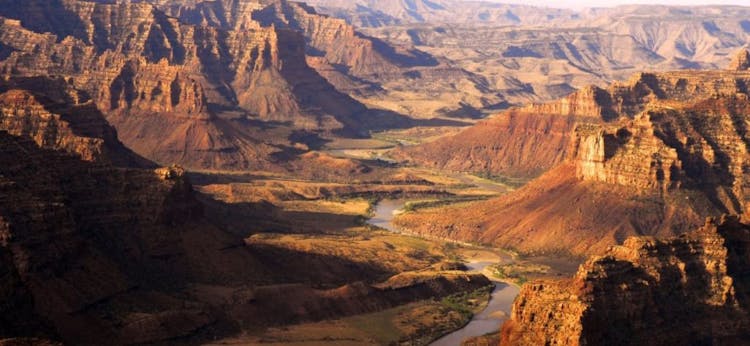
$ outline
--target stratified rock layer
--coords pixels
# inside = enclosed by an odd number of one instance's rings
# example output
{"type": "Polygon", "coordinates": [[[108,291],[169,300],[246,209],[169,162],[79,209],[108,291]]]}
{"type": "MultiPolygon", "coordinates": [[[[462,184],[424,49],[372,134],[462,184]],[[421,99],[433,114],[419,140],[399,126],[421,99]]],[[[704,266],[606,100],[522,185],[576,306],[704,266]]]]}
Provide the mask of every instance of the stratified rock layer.
{"type": "Polygon", "coordinates": [[[747,97],[750,74],[746,72],[734,73],[723,71],[689,71],[687,72],[638,73],[626,81],[613,83],[607,88],[587,87],[557,101],[509,110],[453,136],[430,143],[404,149],[400,155],[409,161],[444,169],[526,177],[539,175],[565,160],[571,148],[570,144],[576,124],[598,124],[618,122],[622,117],[632,119],[643,111],[653,108],[680,107],[716,97],[747,97]]]}
{"type": "Polygon", "coordinates": [[[130,167],[134,164],[144,167],[153,165],[129,151],[118,141],[115,132],[91,105],[70,103],[80,94],[54,81],[23,80],[4,83],[0,89],[0,213],[0,272],[4,279],[0,291],[3,298],[0,337],[53,337],[75,344],[130,343],[156,342],[191,336],[222,318],[207,305],[189,298],[173,296],[170,292],[191,282],[237,285],[254,281],[261,271],[252,256],[242,248],[240,241],[203,221],[202,209],[180,168],[152,170],[130,167]]]}
{"type": "MultiPolygon", "coordinates": [[[[403,278],[395,277],[379,284],[372,283],[384,272],[334,256],[324,258],[322,268],[339,268],[339,273],[357,272],[352,277],[369,281],[343,284],[340,277],[319,279],[330,289],[311,288],[309,284],[293,284],[304,281],[294,269],[278,274],[278,263],[286,263],[305,254],[277,249],[250,248],[242,239],[209,221],[181,166],[159,168],[125,148],[85,94],[70,87],[66,81],[36,78],[0,81],[0,271],[0,345],[53,344],[52,339],[75,345],[130,344],[194,344],[250,329],[372,312],[420,300],[438,298],[459,292],[476,290],[491,283],[482,274],[440,273],[403,278]]],[[[244,232],[254,224],[255,215],[243,218],[244,232]]],[[[308,271],[305,275],[320,278],[301,265],[288,267],[308,271]]]]}
{"type": "Polygon", "coordinates": [[[253,19],[254,13],[268,4],[243,0],[243,10],[236,13],[235,26],[201,22],[193,24],[168,16],[153,5],[145,2],[92,2],[80,0],[33,1],[21,3],[0,0],[0,59],[0,74],[7,77],[30,76],[63,76],[67,82],[89,94],[93,102],[118,130],[122,140],[135,151],[153,160],[169,164],[177,162],[193,167],[238,169],[267,168],[272,160],[271,154],[289,151],[287,136],[269,136],[262,127],[285,127],[359,135],[369,126],[377,122],[363,105],[337,90],[306,63],[306,38],[296,30],[266,25],[253,19]]]}
{"type": "Polygon", "coordinates": [[[640,345],[691,344],[738,345],[747,344],[750,339],[750,287],[748,272],[750,265],[750,228],[732,217],[716,222],[712,220],[698,230],[673,239],[659,240],[644,237],[630,238],[622,245],[611,248],[604,255],[592,257],[582,265],[572,279],[557,281],[537,281],[524,285],[514,304],[511,317],[502,327],[502,345],[640,345]]]}
{"type": "Polygon", "coordinates": [[[750,69],[750,52],[744,49],[737,53],[731,62],[729,68],[730,70],[741,71],[750,69]]]}
{"type": "MultiPolygon", "coordinates": [[[[503,102],[502,97],[489,86],[487,80],[431,56],[408,45],[392,45],[384,41],[361,34],[343,20],[318,14],[313,8],[302,3],[283,0],[267,1],[244,0],[240,1],[223,0],[198,2],[166,1],[156,1],[157,5],[168,13],[186,22],[198,25],[205,23],[228,30],[236,30],[243,27],[272,27],[282,30],[291,30],[305,35],[307,60],[309,64],[339,90],[352,96],[364,103],[418,118],[431,118],[437,115],[448,115],[465,113],[469,116],[484,107],[503,102]]],[[[359,126],[380,128],[399,126],[404,122],[381,113],[379,117],[359,117],[359,126]]]]}
{"type": "Polygon", "coordinates": [[[750,106],[747,89],[750,73],[721,70],[638,74],[626,82],[615,83],[606,89],[587,88],[556,102],[509,111],[450,139],[409,149],[424,161],[423,153],[431,153],[428,160],[438,160],[437,152],[450,158],[446,161],[426,161],[444,168],[460,169],[482,163],[483,171],[528,174],[550,170],[518,190],[498,198],[477,203],[468,208],[464,206],[447,207],[402,214],[395,222],[413,233],[467,241],[477,241],[515,249],[524,253],[558,252],[576,255],[589,255],[620,243],[630,236],[646,235],[663,237],[676,235],[698,226],[707,217],[728,213],[748,216],[750,162],[748,158],[750,138],[746,128],[750,106]]]}

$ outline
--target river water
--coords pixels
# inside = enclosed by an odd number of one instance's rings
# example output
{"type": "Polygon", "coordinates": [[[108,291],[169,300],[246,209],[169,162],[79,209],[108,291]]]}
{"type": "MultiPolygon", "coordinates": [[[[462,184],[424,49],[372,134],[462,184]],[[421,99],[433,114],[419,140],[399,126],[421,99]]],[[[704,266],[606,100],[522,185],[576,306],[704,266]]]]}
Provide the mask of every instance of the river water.
{"type": "MultiPolygon", "coordinates": [[[[519,292],[518,286],[508,284],[504,282],[494,281],[495,286],[491,294],[490,300],[486,308],[479,313],[474,315],[469,323],[464,327],[440,338],[431,344],[433,346],[456,346],[460,345],[462,341],[470,337],[479,336],[498,331],[503,321],[505,321],[510,314],[513,302],[519,292]]],[[[466,263],[471,271],[482,272],[484,268],[495,263],[491,262],[478,262],[476,263],[466,263]]]]}
{"type": "Polygon", "coordinates": [[[399,199],[398,200],[390,199],[386,199],[379,202],[376,206],[374,212],[374,216],[368,220],[368,223],[393,232],[397,233],[401,232],[392,224],[393,219],[402,211],[407,201],[399,199]]]}
{"type": "MultiPolygon", "coordinates": [[[[519,292],[518,287],[499,281],[493,281],[495,285],[489,302],[486,308],[479,313],[474,315],[471,321],[464,327],[442,337],[431,344],[433,346],[457,346],[465,339],[497,331],[502,323],[510,313],[513,301],[519,292]]],[[[392,223],[393,219],[400,213],[407,201],[399,199],[395,200],[386,199],[377,204],[373,216],[368,223],[396,233],[400,232],[392,223]]],[[[473,262],[465,264],[471,272],[483,272],[487,266],[494,264],[494,262],[473,262]]]]}

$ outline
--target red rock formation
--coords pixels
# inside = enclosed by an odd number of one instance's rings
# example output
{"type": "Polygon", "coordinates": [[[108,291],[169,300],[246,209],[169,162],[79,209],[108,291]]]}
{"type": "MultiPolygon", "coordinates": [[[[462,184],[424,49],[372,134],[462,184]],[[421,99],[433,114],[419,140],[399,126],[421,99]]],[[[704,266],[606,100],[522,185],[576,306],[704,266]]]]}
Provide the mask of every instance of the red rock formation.
{"type": "Polygon", "coordinates": [[[562,164],[522,188],[507,195],[467,206],[461,205],[403,214],[396,219],[396,224],[412,233],[470,242],[486,243],[528,254],[555,254],[583,256],[603,250],[612,245],[620,243],[630,236],[647,235],[666,237],[681,233],[701,222],[706,215],[716,215],[720,213],[706,196],[689,193],[677,193],[671,196],[663,196],[658,189],[640,191],[629,187],[591,181],[580,181],[576,176],[576,167],[569,164],[562,164]]]}
{"type": "Polygon", "coordinates": [[[105,112],[109,121],[117,128],[123,141],[137,152],[159,162],[179,162],[190,166],[206,168],[266,168],[271,153],[288,144],[285,138],[268,138],[249,119],[290,123],[298,128],[359,133],[368,112],[364,106],[338,91],[306,64],[305,39],[300,33],[272,25],[263,26],[252,18],[254,12],[263,6],[256,2],[242,2],[243,7],[235,10],[233,26],[208,23],[188,24],[167,16],[152,5],[142,2],[127,2],[116,4],[78,0],[56,0],[52,3],[31,1],[21,7],[12,1],[0,1],[0,15],[5,17],[0,24],[0,43],[4,52],[0,70],[4,76],[63,76],[77,88],[87,91],[98,108],[105,112]]]}
{"type": "Polygon", "coordinates": [[[1,94],[0,167],[0,261],[4,280],[1,290],[3,315],[29,319],[1,323],[0,338],[19,336],[52,337],[76,344],[127,343],[155,342],[191,336],[222,317],[204,303],[168,293],[191,282],[220,284],[252,282],[262,272],[253,257],[242,248],[240,241],[203,221],[198,203],[187,180],[175,168],[166,172],[113,166],[108,162],[128,164],[136,156],[117,142],[114,133],[101,116],[84,106],[57,104],[54,97],[64,89],[52,89],[52,96],[31,86],[47,88],[55,83],[20,83],[2,87],[10,89],[1,94]],[[227,251],[230,245],[240,245],[227,251]]]}
{"type": "Polygon", "coordinates": [[[742,71],[750,69],[750,53],[745,49],[741,49],[735,56],[731,62],[729,66],[729,70],[742,71]]]}
{"type": "MultiPolygon", "coordinates": [[[[529,253],[558,252],[576,255],[588,255],[622,242],[627,236],[648,235],[664,237],[679,234],[699,225],[705,217],[728,213],[748,216],[747,144],[750,140],[745,125],[750,106],[746,87],[750,74],[720,71],[639,74],[625,84],[616,83],[605,93],[585,91],[556,103],[530,106],[530,110],[558,113],[554,115],[517,115],[524,110],[513,111],[467,131],[451,140],[471,136],[467,143],[480,143],[484,146],[454,159],[457,164],[471,164],[476,157],[487,160],[484,167],[499,167],[516,172],[563,162],[519,190],[498,198],[474,204],[470,207],[449,207],[401,215],[396,222],[410,231],[420,234],[469,241],[478,241],[529,253]],[[498,143],[485,143],[480,131],[504,120],[506,125],[494,130],[493,138],[503,139],[498,143]],[[562,119],[562,129],[571,128],[570,134],[547,127],[553,119],[562,119]],[[515,118],[547,120],[536,122],[512,122],[515,118]],[[488,154],[490,150],[501,154],[495,160],[488,154]],[[596,113],[596,117],[583,118],[590,112],[596,113]]],[[[440,148],[440,142],[420,149],[440,148]]]]}
{"type": "Polygon", "coordinates": [[[358,282],[327,290],[312,289],[303,285],[291,285],[258,287],[252,291],[252,299],[241,301],[227,309],[237,320],[257,320],[261,324],[295,323],[303,321],[327,319],[382,310],[417,300],[422,300],[448,296],[457,292],[471,291],[490,285],[491,281],[482,275],[464,273],[419,277],[403,283],[395,282],[399,277],[380,284],[370,285],[358,282]]]}
{"type": "Polygon", "coordinates": [[[129,151],[118,139],[115,129],[105,121],[102,115],[84,94],[77,91],[61,79],[55,80],[40,78],[11,80],[0,86],[0,128],[15,136],[29,136],[40,148],[64,151],[77,155],[80,159],[90,162],[103,162],[126,167],[151,167],[155,165],[129,151]]]}
{"type": "Polygon", "coordinates": [[[604,255],[592,257],[582,265],[573,279],[558,281],[537,281],[524,285],[514,305],[511,317],[502,327],[502,345],[529,345],[552,344],[577,345],[653,345],[676,344],[746,344],[750,334],[750,288],[746,271],[750,266],[750,228],[734,218],[724,218],[718,223],[712,220],[700,229],[677,238],[658,240],[651,238],[629,238],[623,245],[611,248],[604,255]]]}
{"type": "Polygon", "coordinates": [[[567,154],[571,130],[575,127],[576,119],[570,116],[542,114],[530,114],[520,110],[511,110],[467,129],[457,135],[438,140],[431,143],[397,150],[395,155],[409,162],[454,171],[503,173],[515,176],[534,176],[542,173],[563,160],[567,154]]]}
{"type": "Polygon", "coordinates": [[[499,114],[454,136],[445,138],[429,144],[407,148],[396,154],[406,160],[416,163],[451,170],[518,176],[536,176],[562,162],[569,154],[573,130],[578,123],[612,123],[623,117],[631,119],[646,109],[659,105],[670,107],[670,103],[689,103],[718,96],[747,95],[747,86],[750,81],[750,75],[746,73],[730,74],[723,71],[640,73],[626,81],[613,83],[606,89],[588,87],[554,102],[532,105],[499,114]]]}
{"type": "MultiPolygon", "coordinates": [[[[317,14],[313,8],[302,3],[283,0],[266,1],[262,4],[253,0],[232,1],[223,0],[188,3],[171,1],[156,2],[158,6],[182,21],[197,24],[205,23],[221,28],[234,30],[244,27],[273,27],[302,33],[305,37],[308,63],[339,90],[366,102],[378,100],[386,100],[397,103],[403,99],[403,88],[418,98],[430,99],[436,92],[449,92],[456,95],[455,99],[444,100],[445,108],[438,111],[446,113],[460,109],[463,103],[466,108],[478,108],[499,103],[503,100],[491,91],[486,81],[464,70],[442,63],[430,55],[408,46],[392,45],[381,40],[361,34],[343,20],[317,14]],[[470,91],[456,90],[456,83],[481,92],[481,97],[473,97],[470,91]]],[[[377,117],[363,117],[356,119],[370,127],[404,126],[404,120],[381,114],[377,117]]],[[[408,114],[420,118],[434,117],[433,111],[413,111],[408,114]]],[[[378,105],[387,107],[388,102],[371,102],[378,105]]],[[[400,112],[407,109],[394,109],[400,112]]]]}
{"type": "MultiPolygon", "coordinates": [[[[490,282],[483,276],[456,274],[427,276],[405,282],[395,278],[381,284],[359,283],[322,291],[302,285],[277,286],[280,277],[296,277],[293,271],[276,276],[267,265],[299,258],[301,254],[275,249],[273,261],[266,260],[237,237],[209,221],[182,168],[177,166],[155,169],[134,168],[129,165],[153,166],[123,147],[112,129],[89,102],[77,103],[85,95],[70,88],[64,81],[36,79],[0,82],[0,280],[0,345],[55,344],[48,340],[60,340],[68,344],[142,344],[146,343],[193,344],[240,331],[238,327],[254,328],[376,311],[402,304],[484,287],[490,282]],[[297,295],[295,300],[289,298],[290,291],[297,295]]],[[[370,281],[384,272],[366,273],[364,267],[331,255],[323,267],[335,267],[370,281]]],[[[253,217],[244,217],[243,226],[252,225],[253,217]]]]}

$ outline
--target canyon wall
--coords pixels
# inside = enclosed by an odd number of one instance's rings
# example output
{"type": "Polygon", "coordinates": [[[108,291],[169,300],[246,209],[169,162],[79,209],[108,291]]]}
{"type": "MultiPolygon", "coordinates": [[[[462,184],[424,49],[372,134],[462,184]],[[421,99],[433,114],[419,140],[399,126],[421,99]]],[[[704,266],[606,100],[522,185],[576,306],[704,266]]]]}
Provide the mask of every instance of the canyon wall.
{"type": "Polygon", "coordinates": [[[485,2],[466,2],[447,0],[417,0],[413,1],[391,0],[312,0],[308,3],[320,8],[325,12],[343,18],[359,27],[379,27],[393,25],[421,24],[426,23],[471,23],[475,25],[500,25],[504,26],[513,25],[533,25],[550,24],[575,18],[576,14],[573,10],[549,8],[539,8],[517,4],[508,4],[485,2]]]}
{"type": "Polygon", "coordinates": [[[552,344],[577,345],[605,344],[612,345],[714,344],[745,344],[750,336],[749,292],[747,269],[750,264],[750,228],[731,217],[725,217],[718,221],[711,219],[701,228],[677,238],[658,240],[651,238],[629,238],[624,243],[586,261],[572,279],[537,281],[524,285],[514,304],[511,316],[502,327],[502,345],[529,345],[552,344]]]}
{"type": "Polygon", "coordinates": [[[4,280],[2,291],[7,303],[3,305],[3,316],[17,316],[3,324],[1,337],[43,337],[74,343],[93,344],[105,342],[132,343],[155,342],[190,336],[220,319],[220,315],[195,299],[170,295],[171,290],[188,282],[238,283],[255,281],[263,273],[251,255],[240,247],[227,251],[234,238],[202,221],[202,209],[180,168],[149,169],[128,167],[132,162],[144,166],[154,166],[129,151],[118,141],[114,131],[98,112],[92,112],[87,105],[67,105],[59,99],[65,88],[53,88],[55,81],[23,81],[4,85],[0,98],[0,148],[0,158],[4,164],[0,170],[0,255],[4,280]]]}
{"type": "Polygon", "coordinates": [[[523,187],[504,196],[466,206],[449,206],[400,215],[395,223],[414,233],[512,248],[523,253],[559,253],[578,256],[590,255],[622,242],[628,237],[643,235],[663,237],[673,236],[699,226],[704,218],[723,214],[748,215],[748,136],[746,125],[750,107],[746,85],[750,77],[746,71],[725,70],[638,74],[626,82],[614,83],[607,89],[588,88],[556,102],[512,110],[452,138],[406,150],[433,153],[426,162],[445,168],[469,167],[492,173],[492,168],[522,176],[547,171],[523,187]],[[439,150],[453,156],[445,161],[436,161],[439,150]],[[445,143],[455,143],[446,149],[445,143]]]}
{"type": "MultiPolygon", "coordinates": [[[[725,102],[740,104],[747,98],[750,75],[744,71],[726,70],[711,71],[682,71],[658,73],[638,73],[625,81],[613,83],[605,89],[594,86],[584,88],[556,101],[526,106],[505,111],[458,134],[426,144],[396,151],[397,156],[409,162],[456,171],[467,171],[487,174],[532,177],[540,174],[564,161],[576,147],[570,145],[577,124],[614,124],[631,120],[646,110],[680,108],[706,100],[705,107],[710,107],[708,100],[715,98],[734,98],[738,100],[725,102]]],[[[672,125],[677,126],[703,126],[684,121],[672,125]]],[[[727,123],[737,131],[744,132],[739,124],[727,123]]]]}
{"type": "MultiPolygon", "coordinates": [[[[335,268],[363,281],[343,284],[338,276],[315,275],[305,266],[285,266],[281,275],[277,264],[297,260],[301,253],[280,248],[266,249],[252,246],[204,216],[205,205],[180,166],[159,167],[129,150],[117,138],[117,134],[83,92],[73,88],[67,80],[35,78],[0,81],[0,189],[0,313],[0,345],[27,344],[197,344],[240,333],[243,328],[254,329],[373,312],[409,303],[479,289],[491,283],[484,276],[456,272],[394,277],[377,284],[385,273],[337,256],[324,257],[326,269],[335,268]],[[307,274],[317,279],[318,287],[305,280],[307,274]]],[[[243,215],[243,232],[255,227],[257,217],[271,223],[274,215],[243,215]]],[[[239,212],[222,203],[221,216],[239,212]]]]}
{"type": "MultiPolygon", "coordinates": [[[[197,24],[205,23],[224,28],[252,25],[244,23],[250,18],[255,25],[293,30],[304,35],[307,46],[307,59],[309,64],[339,90],[372,107],[408,115],[415,118],[427,119],[440,115],[450,115],[454,112],[468,109],[469,114],[487,106],[502,103],[503,98],[489,86],[484,78],[416,49],[411,45],[392,44],[357,32],[354,27],[343,20],[318,14],[313,8],[302,3],[287,1],[266,1],[260,9],[255,1],[246,0],[233,3],[229,1],[209,2],[200,2],[194,5],[175,3],[160,6],[186,22],[197,24]],[[438,98],[433,96],[437,94],[443,94],[438,98]]],[[[403,125],[381,116],[376,125],[395,127],[403,125]]]]}
{"type": "Polygon", "coordinates": [[[51,3],[44,1],[33,1],[20,5],[12,1],[0,1],[2,59],[0,69],[4,77],[35,76],[59,76],[89,95],[95,105],[107,115],[107,120],[118,129],[121,139],[138,153],[156,161],[170,163],[176,162],[199,168],[262,169],[270,166],[270,155],[292,146],[287,139],[264,135],[256,121],[315,131],[329,131],[359,135],[365,126],[376,124],[378,120],[367,120],[369,112],[362,104],[339,92],[306,63],[306,42],[304,36],[295,30],[263,25],[252,18],[254,11],[263,6],[257,2],[243,2],[247,7],[237,14],[235,27],[185,23],[144,2],[107,3],[78,0],[56,0],[51,3]]]}
{"type": "Polygon", "coordinates": [[[354,22],[362,33],[385,40],[392,45],[411,45],[441,60],[448,60],[454,65],[484,79],[492,90],[501,94],[504,102],[496,107],[554,100],[592,84],[604,87],[613,80],[622,80],[639,71],[667,71],[681,69],[714,69],[726,66],[735,50],[745,47],[750,40],[750,31],[747,20],[750,7],[711,5],[703,6],[677,6],[641,5],[586,9],[559,9],[510,4],[471,2],[452,0],[430,1],[367,1],[314,0],[309,2],[322,12],[354,22]]]}

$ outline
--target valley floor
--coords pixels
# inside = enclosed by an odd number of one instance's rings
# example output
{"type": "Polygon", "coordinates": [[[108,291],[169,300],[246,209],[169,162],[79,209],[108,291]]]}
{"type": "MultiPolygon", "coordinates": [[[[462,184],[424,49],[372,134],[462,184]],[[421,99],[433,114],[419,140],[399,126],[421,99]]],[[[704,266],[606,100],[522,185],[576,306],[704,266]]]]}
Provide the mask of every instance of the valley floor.
{"type": "Polygon", "coordinates": [[[396,304],[376,303],[383,306],[362,314],[342,312],[342,308],[331,306],[323,318],[292,320],[244,330],[241,335],[215,341],[217,345],[249,344],[290,345],[373,345],[396,344],[425,345],[439,339],[436,345],[452,344],[459,340],[496,331],[507,316],[522,279],[568,275],[576,270],[576,260],[545,258],[522,258],[512,252],[442,239],[429,239],[402,233],[390,222],[399,214],[448,205],[466,205],[512,191],[519,183],[455,172],[442,172],[416,167],[401,167],[390,162],[387,152],[399,143],[415,143],[406,133],[391,133],[371,140],[356,140],[336,142],[324,149],[325,154],[348,160],[364,160],[374,169],[366,174],[340,179],[300,179],[296,177],[261,172],[243,173],[205,172],[192,174],[196,188],[206,196],[209,215],[224,227],[246,238],[245,243],[263,261],[275,268],[273,283],[299,284],[340,294],[360,282],[376,287],[408,287],[428,278],[440,280],[466,274],[484,275],[494,281],[487,286],[445,293],[442,297],[406,299],[396,304]],[[511,275],[498,269],[513,267],[511,275]]]}

